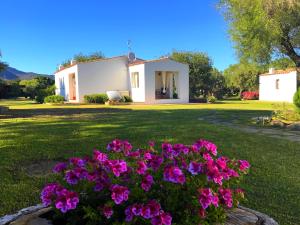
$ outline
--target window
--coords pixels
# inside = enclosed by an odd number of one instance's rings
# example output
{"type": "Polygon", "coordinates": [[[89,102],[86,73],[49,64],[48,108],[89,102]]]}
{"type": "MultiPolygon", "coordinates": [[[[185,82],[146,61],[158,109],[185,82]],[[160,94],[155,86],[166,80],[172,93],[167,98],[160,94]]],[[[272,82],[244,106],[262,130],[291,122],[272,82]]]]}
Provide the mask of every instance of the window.
{"type": "Polygon", "coordinates": [[[131,74],[131,84],[132,88],[139,88],[139,73],[138,72],[134,72],[132,73],[131,74]]]}
{"type": "Polygon", "coordinates": [[[276,79],[276,89],[279,89],[279,79],[276,79]]]}

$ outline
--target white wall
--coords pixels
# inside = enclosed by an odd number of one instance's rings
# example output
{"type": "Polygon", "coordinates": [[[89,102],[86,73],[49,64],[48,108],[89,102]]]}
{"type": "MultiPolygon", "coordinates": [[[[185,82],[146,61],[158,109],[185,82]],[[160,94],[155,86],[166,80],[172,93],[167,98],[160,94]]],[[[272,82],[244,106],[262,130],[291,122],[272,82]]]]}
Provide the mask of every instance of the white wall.
{"type": "Polygon", "coordinates": [[[291,102],[293,101],[293,97],[297,89],[297,71],[293,71],[287,74],[261,75],[259,78],[259,100],[270,101],[282,101],[291,102]],[[276,89],[276,80],[279,79],[279,89],[276,89]]]}
{"type": "Polygon", "coordinates": [[[78,64],[78,71],[79,77],[78,75],[79,95],[80,100],[82,103],[84,95],[90,94],[101,93],[106,93],[106,91],[116,90],[123,91],[129,91],[129,80],[127,63],[128,63],[127,57],[118,57],[110,59],[92,62],[78,64]]]}
{"type": "Polygon", "coordinates": [[[133,102],[145,102],[145,72],[144,74],[145,68],[145,64],[138,64],[140,65],[130,66],[129,69],[130,84],[129,84],[131,92],[131,95],[133,102]],[[131,85],[131,73],[133,73],[134,72],[138,72],[139,74],[139,88],[133,88],[131,85]]]}
{"type": "Polygon", "coordinates": [[[56,95],[60,95],[64,97],[67,102],[69,99],[69,74],[71,74],[75,73],[76,85],[76,98],[78,95],[78,69],[77,65],[74,65],[74,66],[67,68],[61,71],[56,73],[55,76],[56,95]]]}
{"type": "Polygon", "coordinates": [[[150,62],[145,63],[145,102],[148,104],[171,103],[189,103],[189,69],[188,65],[176,62],[172,60],[168,59],[150,62]],[[160,100],[155,99],[155,71],[173,71],[177,72],[178,76],[177,85],[178,99],[158,99],[160,100]]]}

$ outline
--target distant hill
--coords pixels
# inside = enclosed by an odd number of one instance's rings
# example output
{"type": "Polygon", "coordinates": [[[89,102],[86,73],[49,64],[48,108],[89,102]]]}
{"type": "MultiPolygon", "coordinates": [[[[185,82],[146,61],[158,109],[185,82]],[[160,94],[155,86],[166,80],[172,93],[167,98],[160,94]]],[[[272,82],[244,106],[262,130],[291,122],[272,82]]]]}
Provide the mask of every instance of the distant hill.
{"type": "Polygon", "coordinates": [[[24,72],[11,67],[8,67],[7,69],[1,72],[0,73],[0,79],[11,80],[18,80],[16,79],[24,80],[31,79],[37,76],[48,76],[53,78],[54,80],[54,76],[53,75],[39,74],[32,72],[24,72]]]}

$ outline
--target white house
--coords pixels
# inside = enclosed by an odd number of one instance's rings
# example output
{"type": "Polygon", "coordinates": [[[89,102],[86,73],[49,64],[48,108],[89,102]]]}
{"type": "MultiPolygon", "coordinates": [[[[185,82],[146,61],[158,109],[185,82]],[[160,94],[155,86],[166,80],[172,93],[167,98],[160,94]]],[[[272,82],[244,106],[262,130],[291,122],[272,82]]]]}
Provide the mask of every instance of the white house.
{"type": "Polygon", "coordinates": [[[273,68],[269,68],[269,73],[261,74],[259,77],[259,100],[270,101],[278,101],[291,102],[293,101],[293,97],[299,86],[299,82],[300,78],[299,74],[295,69],[279,70],[274,70],[273,68]]]}
{"type": "Polygon", "coordinates": [[[127,94],[131,96],[134,102],[150,104],[171,103],[189,103],[189,69],[188,65],[174,61],[168,58],[163,58],[155,60],[149,60],[135,59],[131,60],[126,56],[117,56],[119,57],[107,58],[89,62],[79,63],[72,61],[69,67],[61,68],[55,73],[56,94],[64,96],[66,101],[73,102],[83,102],[84,95],[99,93],[105,93],[108,91],[120,91],[120,93],[127,94]]]}

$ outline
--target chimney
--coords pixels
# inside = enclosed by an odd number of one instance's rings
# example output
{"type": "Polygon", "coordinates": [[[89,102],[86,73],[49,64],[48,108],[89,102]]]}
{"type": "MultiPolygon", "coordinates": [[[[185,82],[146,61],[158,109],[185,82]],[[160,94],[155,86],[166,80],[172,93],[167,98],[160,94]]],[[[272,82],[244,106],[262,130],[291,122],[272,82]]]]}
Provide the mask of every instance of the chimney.
{"type": "Polygon", "coordinates": [[[76,64],[76,60],[74,59],[72,59],[70,63],[70,65],[72,65],[76,64]]]}
{"type": "Polygon", "coordinates": [[[62,64],[61,64],[58,66],[58,70],[60,70],[64,68],[62,64]]]}
{"type": "Polygon", "coordinates": [[[273,68],[269,68],[269,74],[274,74],[275,73],[275,69],[273,68]]]}

